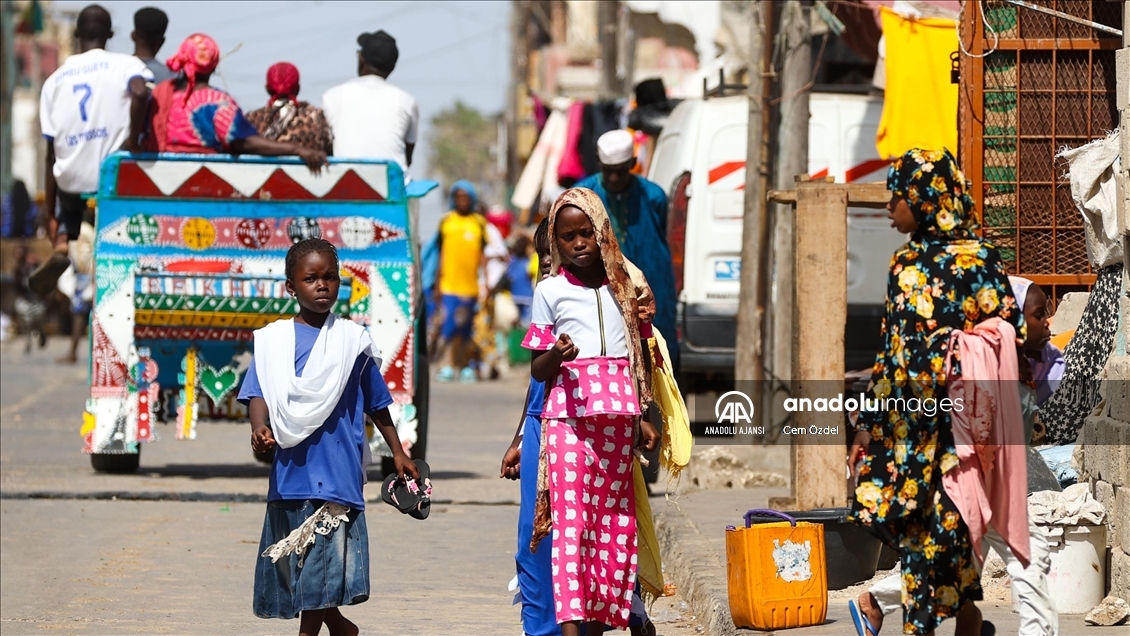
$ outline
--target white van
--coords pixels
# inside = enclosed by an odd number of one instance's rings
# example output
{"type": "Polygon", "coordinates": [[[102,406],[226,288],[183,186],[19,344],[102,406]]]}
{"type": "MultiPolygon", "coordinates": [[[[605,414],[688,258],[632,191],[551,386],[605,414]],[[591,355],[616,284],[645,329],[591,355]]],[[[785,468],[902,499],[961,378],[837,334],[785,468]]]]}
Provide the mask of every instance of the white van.
{"type": "MultiPolygon", "coordinates": [[[[681,373],[724,377],[733,373],[740,270],[748,108],[745,95],[685,100],[671,114],[656,145],[647,177],[667,190],[670,199],[669,240],[675,267],[678,299],[678,333],[681,373]]],[[[813,93],[810,98],[809,175],[834,177],[838,183],[885,180],[888,163],[877,156],[874,142],[882,108],[882,98],[861,95],[813,93]]],[[[849,209],[847,363],[849,369],[869,368],[881,344],[879,331],[884,305],[887,276],[891,254],[907,240],[892,228],[883,210],[849,209]]]]}

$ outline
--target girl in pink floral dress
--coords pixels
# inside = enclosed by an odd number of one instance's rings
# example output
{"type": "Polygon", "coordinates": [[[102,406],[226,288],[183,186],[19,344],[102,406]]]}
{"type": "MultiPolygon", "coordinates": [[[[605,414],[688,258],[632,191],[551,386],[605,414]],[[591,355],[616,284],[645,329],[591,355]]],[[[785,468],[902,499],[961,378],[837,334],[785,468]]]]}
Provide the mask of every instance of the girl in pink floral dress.
{"type": "Polygon", "coordinates": [[[564,636],[579,636],[581,623],[586,623],[589,636],[602,634],[606,625],[626,629],[636,580],[636,527],[632,466],[634,444],[651,451],[659,440],[655,429],[640,414],[651,402],[648,361],[644,359],[641,335],[647,337],[651,325],[639,319],[650,312],[638,305],[630,265],[622,255],[601,200],[589,189],[572,189],[561,194],[550,213],[551,276],[535,288],[530,328],[523,345],[533,351],[532,376],[549,387],[544,408],[538,499],[531,550],[552,530],[552,571],[557,620],[564,636]]]}

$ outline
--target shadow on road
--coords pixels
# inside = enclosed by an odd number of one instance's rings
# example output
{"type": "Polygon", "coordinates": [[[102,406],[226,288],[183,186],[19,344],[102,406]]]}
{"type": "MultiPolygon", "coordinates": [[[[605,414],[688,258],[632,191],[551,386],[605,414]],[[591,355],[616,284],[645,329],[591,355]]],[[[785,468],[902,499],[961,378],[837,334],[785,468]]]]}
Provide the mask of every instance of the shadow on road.
{"type": "Polygon", "coordinates": [[[252,478],[256,479],[267,478],[270,472],[269,465],[247,464],[170,464],[163,466],[142,466],[139,471],[140,475],[154,477],[186,477],[192,479],[233,478],[252,478]]]}
{"type": "MultiPolygon", "coordinates": [[[[460,471],[432,471],[430,477],[433,482],[440,480],[467,479],[484,478],[485,476],[479,473],[460,471]]],[[[369,482],[380,482],[385,479],[385,475],[380,468],[372,468],[367,471],[369,482]]]]}

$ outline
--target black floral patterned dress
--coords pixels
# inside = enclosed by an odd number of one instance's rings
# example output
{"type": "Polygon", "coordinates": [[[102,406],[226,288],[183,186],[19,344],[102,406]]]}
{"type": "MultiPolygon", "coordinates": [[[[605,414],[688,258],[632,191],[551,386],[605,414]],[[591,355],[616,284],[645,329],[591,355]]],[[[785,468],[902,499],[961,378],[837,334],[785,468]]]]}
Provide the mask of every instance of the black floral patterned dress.
{"type": "MultiPolygon", "coordinates": [[[[1022,311],[1018,309],[996,247],[975,237],[976,222],[966,180],[949,151],[912,150],[892,164],[887,183],[894,196],[906,199],[918,222],[918,232],[892,257],[883,330],[884,350],[878,354],[867,398],[884,400],[876,410],[862,412],[857,427],[870,433],[873,440],[863,464],[852,507],[853,519],[902,552],[902,579],[904,591],[904,634],[928,634],[947,617],[954,616],[965,601],[982,599],[978,570],[967,527],[942,486],[942,474],[958,464],[946,399],[945,368],[950,336],[954,329],[968,330],[981,321],[998,316],[1016,326],[1020,343],[1024,337],[1022,311]]],[[[960,373],[960,360],[955,350],[950,373],[960,373]]]]}

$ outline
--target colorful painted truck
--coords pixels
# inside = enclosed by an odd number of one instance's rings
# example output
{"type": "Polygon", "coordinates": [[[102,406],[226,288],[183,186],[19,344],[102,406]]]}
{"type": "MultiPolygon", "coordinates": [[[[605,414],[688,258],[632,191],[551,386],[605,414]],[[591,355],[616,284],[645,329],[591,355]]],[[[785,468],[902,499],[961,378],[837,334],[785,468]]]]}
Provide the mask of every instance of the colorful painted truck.
{"type": "MultiPolygon", "coordinates": [[[[284,257],[291,244],[318,235],[337,246],[343,277],[336,313],[367,326],[383,357],[382,371],[395,401],[391,413],[410,456],[422,459],[427,448],[428,376],[418,263],[417,199],[437,185],[433,182],[404,183],[403,173],[395,161],[333,161],[317,176],[297,160],[215,155],[122,155],[110,155],[103,164],[98,195],[95,253],[95,299],[90,326],[90,391],[80,432],[95,471],[131,472],[138,468],[141,444],[166,436],[182,440],[196,439],[200,419],[246,419],[246,409],[234,399],[250,361],[253,330],[297,313],[296,302],[285,293],[284,257]]],[[[374,457],[390,455],[380,435],[369,434],[374,457]]]]}

